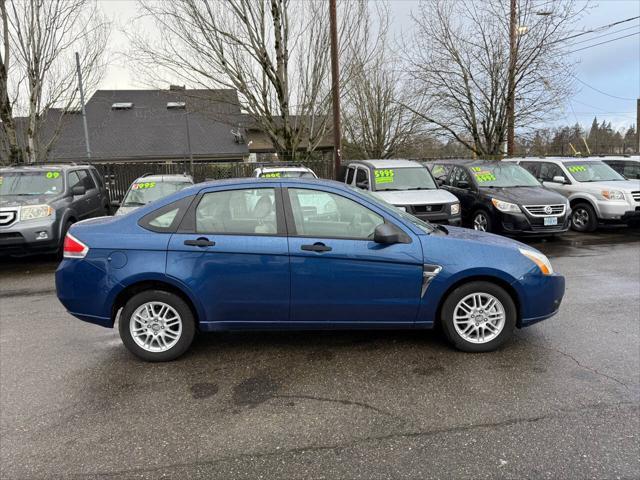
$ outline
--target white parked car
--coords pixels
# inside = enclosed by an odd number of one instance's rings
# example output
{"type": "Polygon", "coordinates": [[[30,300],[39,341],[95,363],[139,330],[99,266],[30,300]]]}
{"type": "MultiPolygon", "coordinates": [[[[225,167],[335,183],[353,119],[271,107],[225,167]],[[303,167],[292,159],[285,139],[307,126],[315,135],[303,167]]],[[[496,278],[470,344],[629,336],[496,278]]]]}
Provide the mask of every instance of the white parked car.
{"type": "Polygon", "coordinates": [[[275,165],[273,166],[263,166],[255,169],[252,176],[259,178],[318,178],[316,174],[309,168],[301,166],[275,165]]]}
{"type": "Polygon", "coordinates": [[[129,188],[122,201],[122,202],[113,201],[111,206],[117,206],[116,216],[124,215],[151,202],[159,199],[190,186],[194,184],[192,177],[186,174],[171,174],[169,175],[145,175],[135,180],[129,188]]]}
{"type": "Polygon", "coordinates": [[[589,232],[595,230],[599,223],[630,223],[640,221],[640,180],[628,180],[598,158],[580,158],[550,157],[548,158],[531,158],[509,159],[525,168],[548,188],[562,194],[569,199],[572,212],[571,220],[573,229],[582,232],[589,232]]]}

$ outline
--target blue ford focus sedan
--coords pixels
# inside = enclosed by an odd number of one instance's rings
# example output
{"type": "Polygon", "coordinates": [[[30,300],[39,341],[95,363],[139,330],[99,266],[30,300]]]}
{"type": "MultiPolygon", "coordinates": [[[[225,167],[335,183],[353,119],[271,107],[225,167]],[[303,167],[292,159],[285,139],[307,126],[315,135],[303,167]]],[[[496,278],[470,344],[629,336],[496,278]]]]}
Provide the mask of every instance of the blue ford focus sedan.
{"type": "Polygon", "coordinates": [[[552,316],[558,311],[564,292],[564,277],[555,273],[545,255],[521,243],[495,235],[454,227],[434,227],[364,192],[336,182],[311,179],[262,179],[248,178],[197,184],[121,217],[103,217],[74,224],[64,242],[64,258],[56,272],[57,296],[69,312],[79,319],[109,328],[117,321],[123,344],[134,354],[147,361],[169,361],[187,351],[197,331],[256,330],[431,328],[439,323],[454,347],[469,352],[493,351],[507,340],[515,330],[552,316]]]}

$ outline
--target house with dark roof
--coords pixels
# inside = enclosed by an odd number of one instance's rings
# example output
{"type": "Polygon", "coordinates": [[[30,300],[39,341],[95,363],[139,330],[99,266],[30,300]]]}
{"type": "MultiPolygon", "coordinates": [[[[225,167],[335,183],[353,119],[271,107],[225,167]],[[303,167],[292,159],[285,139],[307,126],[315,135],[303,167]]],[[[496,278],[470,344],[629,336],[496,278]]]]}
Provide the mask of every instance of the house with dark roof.
{"type": "MultiPolygon", "coordinates": [[[[236,91],[228,89],[214,90],[186,90],[180,87],[172,87],[168,90],[98,90],[85,105],[92,162],[138,162],[188,160],[191,156],[194,161],[243,161],[249,157],[249,148],[238,130],[241,122],[241,113],[236,91]]],[[[81,112],[66,112],[62,121],[60,131],[48,158],[52,161],[86,161],[87,157],[81,112]]],[[[52,115],[52,123],[45,127],[43,137],[51,136],[59,113],[52,115]]]]}

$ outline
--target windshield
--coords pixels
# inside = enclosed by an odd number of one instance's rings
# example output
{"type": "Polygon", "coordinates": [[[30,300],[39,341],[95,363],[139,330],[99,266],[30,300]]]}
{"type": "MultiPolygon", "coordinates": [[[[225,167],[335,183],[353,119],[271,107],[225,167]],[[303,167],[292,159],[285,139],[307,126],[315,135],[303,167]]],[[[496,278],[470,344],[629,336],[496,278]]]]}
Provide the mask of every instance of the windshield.
{"type": "Polygon", "coordinates": [[[188,187],[193,184],[185,182],[137,182],[133,184],[123,200],[122,207],[135,207],[142,206],[161,198],[188,187]]]}
{"type": "Polygon", "coordinates": [[[470,167],[470,170],[479,187],[538,187],[540,184],[535,177],[523,168],[517,165],[509,163],[497,163],[470,167]]]}
{"type": "Polygon", "coordinates": [[[309,171],[301,171],[283,170],[281,171],[276,171],[264,172],[260,174],[260,178],[316,178],[314,174],[309,171]]]}
{"type": "Polygon", "coordinates": [[[352,190],[366,197],[371,201],[378,204],[385,209],[390,210],[398,214],[404,219],[410,222],[424,232],[429,234],[435,232],[436,228],[430,224],[406,212],[399,209],[395,206],[372,194],[368,191],[352,186],[347,186],[352,190]]]}
{"type": "Polygon", "coordinates": [[[426,167],[405,167],[400,168],[374,169],[374,181],[375,191],[388,191],[423,190],[438,189],[430,173],[426,167]]]}
{"type": "Polygon", "coordinates": [[[591,161],[587,162],[581,161],[567,161],[562,163],[574,179],[579,182],[617,181],[621,180],[625,180],[625,178],[603,162],[597,161],[591,161]]]}
{"type": "Polygon", "coordinates": [[[53,170],[50,171],[17,172],[19,171],[0,172],[0,195],[56,195],[63,192],[63,176],[61,172],[53,170]]]}

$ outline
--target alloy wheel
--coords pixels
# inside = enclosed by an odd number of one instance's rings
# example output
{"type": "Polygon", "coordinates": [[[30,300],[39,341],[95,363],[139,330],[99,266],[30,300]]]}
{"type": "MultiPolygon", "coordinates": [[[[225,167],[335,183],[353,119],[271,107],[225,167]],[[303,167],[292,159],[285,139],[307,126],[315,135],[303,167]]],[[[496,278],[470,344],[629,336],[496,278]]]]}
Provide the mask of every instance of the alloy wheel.
{"type": "Polygon", "coordinates": [[[476,230],[486,232],[487,230],[488,224],[488,220],[486,216],[482,213],[478,213],[474,218],[473,222],[473,226],[474,230],[476,230]]]}
{"type": "Polygon", "coordinates": [[[575,226],[580,228],[584,228],[588,225],[589,221],[589,212],[585,208],[579,207],[572,213],[572,221],[575,226]]]}
{"type": "Polygon", "coordinates": [[[468,295],[459,301],[454,310],[454,327],[458,335],[466,341],[477,344],[482,344],[490,342],[498,336],[504,328],[506,315],[504,307],[500,301],[494,296],[488,293],[482,292],[477,292],[468,295]]]}
{"type": "Polygon", "coordinates": [[[178,341],[182,333],[182,319],[176,310],[171,306],[163,302],[154,301],[142,304],[135,310],[131,317],[129,326],[131,335],[136,344],[143,349],[149,352],[163,352],[172,348],[178,341]]]}

